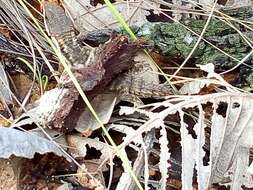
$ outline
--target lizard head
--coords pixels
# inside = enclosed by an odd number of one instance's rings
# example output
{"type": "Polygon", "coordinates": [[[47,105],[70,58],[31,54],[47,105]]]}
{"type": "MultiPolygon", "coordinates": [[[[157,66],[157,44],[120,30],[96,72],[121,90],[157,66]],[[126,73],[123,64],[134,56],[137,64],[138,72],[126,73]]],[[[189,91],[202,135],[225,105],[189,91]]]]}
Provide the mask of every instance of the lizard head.
{"type": "Polygon", "coordinates": [[[44,5],[43,7],[45,18],[45,25],[48,32],[51,36],[56,36],[70,31],[74,29],[74,26],[69,16],[68,17],[64,9],[59,5],[55,3],[52,3],[44,1],[44,5]]]}

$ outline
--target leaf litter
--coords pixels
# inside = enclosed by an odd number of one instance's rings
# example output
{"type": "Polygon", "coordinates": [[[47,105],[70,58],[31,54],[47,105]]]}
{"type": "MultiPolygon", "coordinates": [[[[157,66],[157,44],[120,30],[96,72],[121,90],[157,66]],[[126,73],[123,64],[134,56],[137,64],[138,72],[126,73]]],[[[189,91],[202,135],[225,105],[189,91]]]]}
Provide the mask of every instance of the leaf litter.
{"type": "MultiPolygon", "coordinates": [[[[180,66],[182,57],[160,55],[159,53],[169,50],[159,44],[151,44],[147,46],[142,42],[132,42],[127,37],[121,38],[114,37],[107,43],[98,47],[91,43],[93,49],[88,56],[89,61],[83,60],[86,65],[79,65],[74,48],[83,49],[87,31],[94,34],[95,38],[104,28],[119,31],[118,24],[106,6],[97,2],[95,6],[86,2],[64,1],[63,6],[65,10],[54,2],[49,3],[52,7],[56,6],[65,19],[71,19],[65,24],[70,26],[71,38],[64,34],[68,38],[57,38],[59,46],[72,70],[86,93],[94,109],[129,165],[144,189],[166,189],[170,187],[177,189],[201,189],[218,188],[223,185],[232,189],[240,189],[244,186],[248,188],[253,187],[251,158],[252,136],[251,124],[252,116],[252,96],[247,90],[251,87],[245,86],[243,75],[248,76],[251,70],[245,66],[239,67],[242,79],[241,86],[228,83],[218,71],[224,67],[217,68],[217,64],[198,65],[194,63],[194,56],[190,61],[189,66],[200,69],[196,72],[200,77],[196,78],[186,69],[179,72],[171,82],[178,89],[180,94],[174,94],[169,90],[167,95],[152,96],[158,93],[161,86],[167,90],[170,84],[150,66],[150,59],[145,54],[132,52],[148,47],[151,54],[160,67],[180,66]],[[109,83],[120,84],[118,88],[108,87],[109,83]],[[72,31],[72,22],[79,35],[72,31]],[[119,49],[122,45],[126,49],[119,49]],[[73,66],[73,62],[78,63],[73,66]]],[[[31,100],[20,109],[24,113],[14,112],[14,121],[8,128],[1,123],[0,148],[0,157],[12,159],[19,157],[26,158],[26,162],[22,162],[17,167],[21,170],[19,186],[25,188],[32,188],[72,189],[79,187],[94,189],[136,189],[136,183],[110,144],[107,137],[102,132],[99,123],[81,101],[77,91],[72,85],[64,71],[59,81],[63,84],[52,85],[52,89],[42,93],[37,101],[31,100]],[[47,184],[45,178],[51,182],[47,184]]],[[[44,74],[50,75],[49,71],[58,67],[56,56],[48,45],[47,40],[26,20],[27,14],[17,2],[10,4],[1,1],[0,6],[7,9],[6,13],[1,12],[1,22],[10,24],[22,30],[12,31],[14,35],[19,36],[19,42],[30,44],[26,48],[31,48],[31,52],[25,49],[26,59],[44,74]],[[24,12],[20,17],[14,18],[10,12],[24,12]],[[17,31],[26,31],[26,26],[34,31],[28,35],[17,31]],[[45,70],[45,65],[40,63],[46,63],[50,67],[45,70]]],[[[122,1],[114,4],[131,26],[140,26],[148,22],[152,19],[164,19],[161,15],[167,15],[159,9],[160,3],[152,3],[153,10],[144,7],[150,2],[142,1],[122,1]]],[[[2,78],[6,84],[1,90],[1,97],[6,103],[7,109],[11,111],[21,105],[19,98],[13,96],[9,82],[5,74],[6,66],[2,78]]],[[[184,3],[180,1],[169,4],[162,0],[161,5],[181,10],[178,6],[195,9],[196,7],[209,9],[214,1],[204,2],[199,4],[184,3]]],[[[174,12],[173,16],[178,20],[189,19],[191,14],[174,12]]],[[[21,50],[14,48],[10,57],[16,56],[21,50]]],[[[37,9],[39,19],[46,19],[37,9]]],[[[171,69],[166,75],[172,76],[175,70],[171,69]]],[[[27,73],[23,66],[18,72],[27,73]]],[[[202,18],[192,16],[196,21],[202,18]]],[[[57,78],[48,81],[53,84],[57,78]]],[[[176,48],[183,48],[182,44],[176,48]]],[[[41,26],[45,28],[42,21],[41,26]]]]}

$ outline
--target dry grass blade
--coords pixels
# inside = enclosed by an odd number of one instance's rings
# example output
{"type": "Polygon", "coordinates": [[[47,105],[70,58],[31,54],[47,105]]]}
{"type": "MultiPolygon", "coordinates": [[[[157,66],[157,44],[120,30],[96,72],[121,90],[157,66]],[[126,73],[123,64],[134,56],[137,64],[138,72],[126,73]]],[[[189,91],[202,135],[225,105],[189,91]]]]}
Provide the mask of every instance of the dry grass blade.
{"type": "MultiPolygon", "coordinates": [[[[8,20],[12,23],[8,24],[15,27],[18,22],[18,30],[15,30],[21,32],[20,34],[23,38],[27,40],[31,47],[33,53],[32,54],[35,62],[36,59],[34,55],[34,50],[33,46],[37,49],[41,56],[48,65],[48,66],[51,70],[52,74],[55,71],[53,70],[51,65],[47,59],[45,54],[41,50],[45,48],[41,47],[40,48],[41,42],[45,44],[48,50],[49,48],[48,44],[52,45],[52,49],[56,51],[56,55],[59,51],[53,48],[55,48],[55,47],[52,42],[44,32],[38,21],[36,20],[27,8],[23,1],[19,1],[20,4],[18,4],[14,1],[10,1],[6,2],[1,1],[0,4],[3,9],[6,6],[6,11],[10,11],[9,15],[12,15],[12,10],[14,14],[15,12],[17,17],[12,17],[8,20]],[[27,22],[27,18],[25,17],[30,17],[35,22],[32,24],[29,23],[31,22],[27,22]],[[24,12],[28,14],[28,16],[23,16],[24,12]],[[36,38],[36,34],[40,36],[41,37],[36,38]],[[11,3],[9,4],[4,4],[6,3],[11,3]],[[43,42],[39,40],[41,40],[42,38],[43,42]],[[22,17],[19,16],[22,15],[22,17]],[[26,28],[29,27],[29,29],[26,28]],[[23,23],[25,22],[26,24],[23,23]]],[[[41,130],[50,141],[50,143],[52,143],[65,155],[70,159],[78,166],[84,170],[90,177],[92,179],[96,180],[91,174],[87,172],[85,168],[84,168],[74,159],[56,142],[51,138],[49,134],[35,121],[33,121],[41,130]]],[[[13,126],[15,126],[15,123],[13,123],[13,126]]]]}
{"type": "MultiPolygon", "coordinates": [[[[238,65],[232,68],[227,71],[222,72],[221,74],[224,74],[233,70],[238,66],[241,64],[243,64],[249,67],[245,62],[250,55],[250,54],[245,58],[241,60],[238,59],[232,55],[224,51],[218,47],[213,44],[203,37],[202,36],[202,40],[226,56],[239,63],[238,65]]],[[[193,34],[197,36],[198,37],[200,37],[200,34],[197,33],[187,26],[182,23],[178,20],[166,14],[166,11],[174,11],[170,9],[158,9],[158,8],[153,6],[150,2],[146,1],[145,2],[146,6],[152,7],[155,10],[164,16],[177,23],[185,28],[193,34]]],[[[228,23],[226,24],[231,25],[228,21],[224,20],[224,16],[229,20],[234,21],[241,24],[247,28],[251,30],[250,26],[247,25],[247,23],[249,24],[252,22],[248,23],[248,22],[243,20],[239,20],[235,18],[230,17],[224,14],[217,10],[214,11],[222,15],[221,16],[221,17],[213,15],[212,17],[213,17],[217,18],[223,22],[228,23]]],[[[205,5],[199,4],[193,1],[188,1],[188,2],[198,6],[198,8],[202,9],[202,11],[206,11],[201,7],[201,5],[207,8],[207,10],[211,11],[212,10],[211,7],[209,7],[205,5]]],[[[173,7],[173,4],[168,3],[164,1],[162,1],[163,4],[169,7],[173,7]]],[[[237,30],[241,36],[245,39],[245,36],[237,30]]],[[[176,7],[180,10],[181,10],[182,7],[176,7]]],[[[193,12],[193,14],[194,16],[196,12],[193,12]]],[[[207,16],[210,14],[203,14],[207,16]]],[[[235,28],[232,26],[231,26],[231,27],[235,28]]],[[[197,14],[198,16],[198,11],[197,14]]]]}
{"type": "Polygon", "coordinates": [[[213,5],[212,9],[209,15],[205,25],[204,26],[204,27],[196,43],[189,54],[188,55],[184,61],[180,66],[170,78],[170,81],[175,75],[176,77],[176,75],[187,62],[190,58],[196,49],[202,39],[203,36],[208,26],[210,21],[211,21],[212,16],[217,2],[217,0],[216,0],[213,5]]]}
{"type": "MultiPolygon", "coordinates": [[[[145,105],[129,107],[127,103],[122,101],[117,107],[116,99],[110,95],[98,95],[100,86],[95,83],[95,88],[85,89],[79,83],[91,81],[78,79],[71,59],[79,54],[68,57],[65,49],[71,47],[63,43],[64,49],[60,43],[62,39],[56,35],[50,38],[46,32],[47,25],[43,23],[48,17],[45,10],[44,16],[25,0],[0,1],[0,18],[2,22],[13,34],[19,43],[10,41],[10,44],[21,46],[22,51],[4,50],[21,56],[18,59],[25,63],[34,73],[34,80],[42,82],[39,66],[42,62],[46,64],[54,74],[48,55],[56,57],[63,66],[67,74],[62,76],[60,80],[56,77],[56,81],[64,84],[46,92],[32,109],[25,110],[25,101],[20,105],[25,112],[12,126],[21,129],[26,124],[34,123],[43,133],[46,138],[44,142],[49,149],[35,150],[28,157],[33,157],[35,153],[55,152],[59,155],[63,155],[79,167],[82,175],[86,175],[96,183],[108,189],[149,189],[153,186],[158,189],[168,189],[169,180],[175,175],[171,169],[175,163],[180,167],[175,172],[181,180],[180,188],[184,190],[193,189],[192,184],[197,184],[197,189],[208,189],[211,184],[215,183],[228,185],[233,189],[240,189],[242,185],[253,187],[253,180],[246,170],[251,171],[252,167],[248,168],[250,162],[249,153],[252,146],[253,96],[229,84],[221,75],[216,73],[214,64],[197,65],[193,56],[195,52],[202,42],[217,52],[230,58],[233,65],[222,74],[232,71],[242,64],[246,65],[246,61],[252,56],[252,40],[236,26],[241,24],[245,30],[252,30],[249,22],[233,18],[219,11],[217,5],[219,0],[201,1],[178,1],[172,0],[170,4],[166,0],[154,1],[143,0],[135,1],[122,0],[112,3],[108,0],[102,5],[93,6],[87,1],[66,0],[63,4],[65,11],[60,7],[65,16],[71,17],[70,22],[81,27],[79,37],[71,27],[71,43],[77,43],[81,46],[82,31],[105,28],[113,29],[119,22],[134,40],[138,39],[130,28],[130,24],[137,22],[136,15],[143,15],[141,22],[148,22],[149,13],[158,16],[175,21],[175,26],[183,26],[183,33],[189,32],[193,45],[189,49],[184,60],[171,61],[177,66],[179,61],[184,61],[179,67],[167,67],[176,71],[171,75],[160,72],[150,72],[157,76],[156,84],[160,85],[164,80],[160,81],[158,75],[162,75],[170,82],[178,87],[175,92],[184,92],[191,94],[210,93],[205,95],[186,96],[170,95],[162,99],[142,98],[145,105]],[[222,47],[214,40],[206,34],[212,19],[226,25],[236,34],[251,51],[239,58],[224,51],[222,47]],[[78,125],[73,124],[73,128],[66,127],[68,115],[72,123],[71,108],[75,109],[74,103],[79,104],[78,95],[82,98],[87,107],[83,114],[77,113],[83,120],[78,120],[78,125]],[[169,16],[168,11],[178,19],[190,18],[206,18],[202,30],[195,32],[187,22],[180,22],[169,16]],[[68,153],[63,145],[59,143],[44,128],[48,126],[53,126],[54,130],[67,130],[66,134],[61,133],[68,140],[68,153]],[[101,153],[97,161],[94,172],[87,169],[85,164],[90,153],[88,149],[94,149],[101,153]],[[107,180],[97,180],[95,173],[102,172],[104,166],[109,164],[110,168],[102,178],[107,180]],[[179,147],[180,158],[174,158],[174,149],[179,147]],[[69,80],[71,86],[65,86],[64,76],[69,80]],[[184,67],[191,60],[195,67],[184,67]],[[84,166],[77,161],[76,157],[83,159],[84,166]],[[124,18],[117,12],[123,8],[124,18]],[[179,71],[187,76],[177,76],[179,71]],[[121,134],[114,139],[110,134],[116,135],[121,134]],[[187,73],[187,69],[194,72],[194,74],[187,73]],[[81,23],[87,23],[83,28],[81,23]],[[83,137],[91,134],[95,136],[83,137]],[[94,99],[89,102],[90,96],[94,99]],[[94,98],[92,92],[98,97],[94,98]]],[[[97,48],[93,48],[85,64],[92,60],[97,48]]],[[[26,131],[19,137],[29,138],[31,131],[26,131]]],[[[70,174],[56,175],[53,177],[79,176],[78,174],[70,174]]],[[[122,92],[109,92],[116,96],[122,92]]],[[[147,54],[144,59],[153,58],[147,54]]],[[[76,48],[72,48],[69,54],[73,53],[76,48]]],[[[15,150],[17,154],[27,154],[15,150]]],[[[124,73],[120,73],[119,77],[123,78],[124,73]]],[[[42,95],[44,89],[41,83],[41,89],[42,95]]],[[[94,77],[97,70],[93,74],[87,73],[94,77]]],[[[118,64],[120,59],[116,55],[118,64]]],[[[77,105],[77,112],[81,112],[77,105]]],[[[111,78],[117,77],[119,73],[111,78]]],[[[15,144],[5,140],[8,143],[15,144]]]]}

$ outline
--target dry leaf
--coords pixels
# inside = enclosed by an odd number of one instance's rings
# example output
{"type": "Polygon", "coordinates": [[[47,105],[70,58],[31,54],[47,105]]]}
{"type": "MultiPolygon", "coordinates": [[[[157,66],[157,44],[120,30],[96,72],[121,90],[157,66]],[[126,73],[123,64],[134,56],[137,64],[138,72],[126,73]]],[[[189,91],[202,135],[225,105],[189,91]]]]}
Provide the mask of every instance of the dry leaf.
{"type": "MultiPolygon", "coordinates": [[[[98,94],[91,102],[91,106],[92,104],[93,108],[102,122],[104,124],[108,123],[111,117],[112,112],[116,102],[116,97],[112,94],[98,94]]],[[[86,107],[83,113],[82,112],[77,122],[75,129],[81,133],[83,133],[89,131],[93,131],[99,128],[100,128],[100,124],[98,122],[94,117],[90,111],[88,107],[86,107]]]]}
{"type": "Polygon", "coordinates": [[[232,189],[237,189],[242,185],[249,187],[253,187],[253,183],[252,179],[246,171],[249,163],[249,150],[252,146],[253,138],[252,140],[253,132],[252,124],[253,118],[253,110],[252,106],[253,102],[253,96],[248,94],[238,93],[218,93],[199,96],[175,97],[170,98],[167,102],[157,103],[156,108],[159,103],[161,107],[168,107],[159,113],[155,113],[150,111],[135,108],[125,107],[121,111],[122,113],[131,114],[135,112],[139,112],[148,116],[150,119],[133,133],[128,135],[126,139],[129,141],[144,132],[150,131],[150,129],[162,125],[162,119],[165,119],[168,115],[180,112],[181,124],[182,165],[182,189],[193,189],[191,187],[194,167],[197,171],[198,175],[198,189],[207,189],[210,183],[220,183],[230,185],[232,189]],[[205,152],[202,147],[203,147],[206,141],[205,131],[206,125],[204,121],[204,112],[202,106],[208,102],[213,104],[213,113],[211,130],[210,149],[210,160],[207,166],[203,163],[203,159],[205,152]],[[183,122],[184,113],[181,109],[198,108],[199,116],[193,129],[196,133],[197,139],[194,139],[189,133],[187,129],[187,124],[183,122]],[[228,104],[224,116],[220,115],[218,111],[218,105],[224,104],[228,104]]]}
{"type": "Polygon", "coordinates": [[[110,158],[113,153],[113,151],[111,147],[107,144],[102,142],[97,139],[93,139],[79,136],[73,135],[68,135],[67,137],[67,141],[70,147],[73,147],[70,149],[70,153],[74,156],[72,157],[85,157],[87,153],[87,150],[86,145],[90,147],[91,148],[95,148],[96,150],[101,152],[101,156],[100,156],[99,160],[106,160],[110,158]]]}
{"type": "Polygon", "coordinates": [[[12,155],[19,156],[17,157],[33,158],[33,157],[35,153],[46,154],[44,153],[52,152],[59,156],[64,156],[65,158],[65,154],[52,142],[42,137],[36,135],[29,132],[25,132],[11,128],[0,128],[0,157],[3,158],[8,158],[12,155]]]}
{"type": "MultiPolygon", "coordinates": [[[[64,3],[65,6],[68,10],[75,21],[76,26],[82,33],[88,30],[92,30],[99,29],[107,27],[111,28],[115,28],[119,26],[119,24],[106,5],[102,5],[100,4],[95,7],[91,6],[88,2],[85,1],[65,0],[64,3]]],[[[113,4],[122,15],[128,23],[128,24],[132,26],[134,25],[138,26],[142,25],[147,22],[146,16],[151,13],[143,7],[150,7],[145,3],[141,3],[137,1],[133,1],[129,2],[118,2],[113,4]]],[[[152,4],[158,4],[157,2],[152,4]]]]}
{"type": "Polygon", "coordinates": [[[87,174],[83,173],[84,172],[80,169],[77,170],[78,175],[76,177],[78,182],[84,187],[86,187],[92,189],[104,189],[105,182],[104,181],[103,172],[102,168],[99,168],[101,163],[95,160],[84,161],[86,162],[81,166],[88,169],[87,170],[88,172],[93,174],[93,176],[101,183],[97,183],[93,180],[88,177],[87,174]]]}

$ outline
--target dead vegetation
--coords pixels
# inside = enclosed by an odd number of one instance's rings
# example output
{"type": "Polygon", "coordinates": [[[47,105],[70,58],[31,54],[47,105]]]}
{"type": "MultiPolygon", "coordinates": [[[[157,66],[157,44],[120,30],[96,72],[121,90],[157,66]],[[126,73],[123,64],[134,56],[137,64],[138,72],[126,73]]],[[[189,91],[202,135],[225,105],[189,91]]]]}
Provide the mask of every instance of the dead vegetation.
{"type": "Polygon", "coordinates": [[[253,72],[252,41],[253,9],[250,1],[218,1],[165,1],[148,1],[144,0],[126,1],[90,1],[65,0],[61,3],[55,0],[41,1],[10,0],[0,2],[0,57],[0,152],[1,162],[0,189],[109,189],[165,189],[202,189],[253,189],[252,174],[253,110],[252,82],[253,72]],[[123,20],[114,8],[120,12],[123,20]]]}

